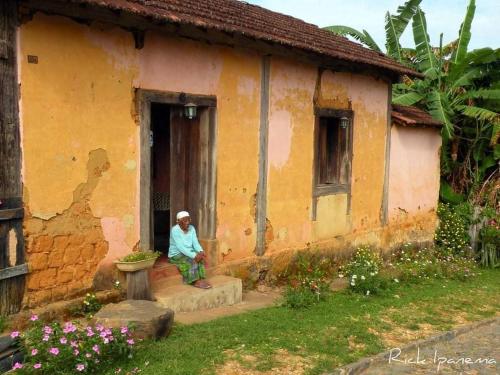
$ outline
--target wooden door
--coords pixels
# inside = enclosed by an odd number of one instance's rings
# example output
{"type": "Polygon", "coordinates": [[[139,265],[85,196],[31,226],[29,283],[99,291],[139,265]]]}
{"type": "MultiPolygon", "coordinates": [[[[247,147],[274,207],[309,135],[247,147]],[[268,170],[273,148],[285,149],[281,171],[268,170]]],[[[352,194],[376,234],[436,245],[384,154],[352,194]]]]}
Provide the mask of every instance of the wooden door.
{"type": "Polygon", "coordinates": [[[170,130],[171,140],[171,156],[170,194],[171,220],[172,226],[176,221],[176,214],[180,211],[185,210],[190,213],[193,225],[197,228],[198,224],[200,205],[200,126],[199,118],[188,119],[182,115],[183,107],[172,107],[171,112],[170,130]]]}
{"type": "Polygon", "coordinates": [[[25,263],[24,244],[22,225],[23,211],[22,198],[22,188],[20,171],[21,167],[21,156],[19,126],[18,99],[17,64],[16,51],[17,4],[15,0],[2,0],[0,4],[0,315],[16,313],[20,310],[24,292],[27,267],[25,263]]]}

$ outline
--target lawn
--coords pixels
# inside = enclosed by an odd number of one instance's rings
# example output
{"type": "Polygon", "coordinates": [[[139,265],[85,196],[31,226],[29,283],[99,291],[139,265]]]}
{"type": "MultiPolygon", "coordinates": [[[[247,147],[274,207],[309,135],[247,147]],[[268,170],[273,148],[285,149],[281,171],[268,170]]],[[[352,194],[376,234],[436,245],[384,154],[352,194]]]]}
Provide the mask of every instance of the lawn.
{"type": "Polygon", "coordinates": [[[416,285],[402,285],[384,296],[364,296],[352,294],[347,291],[335,293],[324,302],[305,310],[293,310],[278,306],[236,316],[222,318],[211,322],[189,326],[175,325],[171,337],[157,342],[148,341],[141,343],[133,359],[122,365],[122,372],[138,367],[142,374],[276,374],[317,374],[416,339],[450,329],[454,326],[494,316],[500,311],[500,270],[481,270],[480,275],[467,281],[433,280],[416,285]]]}

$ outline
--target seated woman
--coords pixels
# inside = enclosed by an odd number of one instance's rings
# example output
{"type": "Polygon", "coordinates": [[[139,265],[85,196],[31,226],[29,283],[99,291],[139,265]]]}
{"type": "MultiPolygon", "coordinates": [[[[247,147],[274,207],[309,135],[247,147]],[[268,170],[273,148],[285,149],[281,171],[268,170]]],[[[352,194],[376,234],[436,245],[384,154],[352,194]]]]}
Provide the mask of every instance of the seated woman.
{"type": "Polygon", "coordinates": [[[177,215],[177,225],[173,226],[170,233],[170,243],[168,256],[170,262],[176,265],[183,277],[183,282],[192,285],[196,287],[206,289],[211,288],[211,285],[205,280],[206,276],[204,264],[205,258],[205,254],[198,240],[194,226],[190,225],[191,220],[188,212],[184,211],[180,211],[177,215]]]}

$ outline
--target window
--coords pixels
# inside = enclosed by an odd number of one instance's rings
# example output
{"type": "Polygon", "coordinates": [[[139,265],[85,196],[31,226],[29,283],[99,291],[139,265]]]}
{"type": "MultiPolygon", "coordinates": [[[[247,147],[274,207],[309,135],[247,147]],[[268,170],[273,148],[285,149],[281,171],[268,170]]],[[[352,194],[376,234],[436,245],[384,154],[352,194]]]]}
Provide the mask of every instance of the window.
{"type": "Polygon", "coordinates": [[[349,192],[350,188],[352,121],[352,111],[327,109],[318,109],[316,112],[316,145],[315,168],[315,196],[331,194],[339,192],[349,192]]]}

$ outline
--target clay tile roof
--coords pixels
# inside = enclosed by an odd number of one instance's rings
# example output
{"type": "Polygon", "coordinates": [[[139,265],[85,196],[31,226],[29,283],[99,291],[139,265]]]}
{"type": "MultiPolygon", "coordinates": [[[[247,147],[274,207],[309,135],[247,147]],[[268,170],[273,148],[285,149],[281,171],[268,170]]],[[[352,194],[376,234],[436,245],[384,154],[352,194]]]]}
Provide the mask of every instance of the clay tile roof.
{"type": "Polygon", "coordinates": [[[154,22],[163,22],[198,26],[203,28],[238,34],[264,41],[275,43],[343,61],[349,63],[358,63],[383,69],[400,75],[405,74],[416,76],[421,75],[409,68],[400,64],[383,54],[366,48],[354,42],[296,18],[268,10],[258,6],[235,0],[68,0],[74,3],[80,3],[128,13],[144,17],[154,22]]]}
{"type": "Polygon", "coordinates": [[[392,107],[392,121],[397,125],[418,127],[419,126],[441,127],[443,125],[440,121],[436,120],[430,115],[426,112],[418,108],[411,106],[405,106],[393,104],[392,107]]]}

